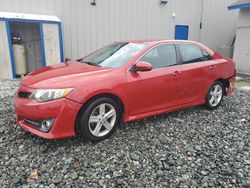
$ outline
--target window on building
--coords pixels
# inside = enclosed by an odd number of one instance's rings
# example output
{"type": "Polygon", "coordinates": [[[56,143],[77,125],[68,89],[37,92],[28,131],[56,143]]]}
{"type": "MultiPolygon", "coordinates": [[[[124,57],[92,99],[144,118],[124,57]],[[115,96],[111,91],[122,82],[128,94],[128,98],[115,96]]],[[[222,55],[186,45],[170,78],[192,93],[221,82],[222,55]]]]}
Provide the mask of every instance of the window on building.
{"type": "Polygon", "coordinates": [[[176,52],[175,47],[176,46],[168,44],[164,44],[155,47],[146,53],[140,60],[140,61],[144,61],[149,63],[151,64],[153,69],[165,67],[172,66],[177,64],[176,56],[176,52]]]}

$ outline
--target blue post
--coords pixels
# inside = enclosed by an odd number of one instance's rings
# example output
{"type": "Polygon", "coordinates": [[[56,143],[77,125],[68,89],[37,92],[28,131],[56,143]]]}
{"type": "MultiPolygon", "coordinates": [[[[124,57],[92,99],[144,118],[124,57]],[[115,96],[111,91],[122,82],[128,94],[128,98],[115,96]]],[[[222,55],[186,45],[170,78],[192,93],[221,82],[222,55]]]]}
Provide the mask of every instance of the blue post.
{"type": "Polygon", "coordinates": [[[62,29],[61,22],[59,22],[58,25],[59,38],[60,52],[60,56],[61,62],[64,62],[64,55],[63,44],[62,29]]]}
{"type": "Polygon", "coordinates": [[[7,21],[5,21],[6,25],[7,36],[8,38],[9,50],[11,62],[12,72],[12,76],[14,80],[16,77],[15,65],[14,58],[13,49],[11,35],[10,25],[10,21],[5,20],[7,21]]]}
{"type": "Polygon", "coordinates": [[[43,24],[44,23],[41,23],[39,24],[40,28],[40,43],[42,58],[42,62],[43,66],[46,66],[46,58],[45,54],[44,41],[43,25],[43,24]]]}

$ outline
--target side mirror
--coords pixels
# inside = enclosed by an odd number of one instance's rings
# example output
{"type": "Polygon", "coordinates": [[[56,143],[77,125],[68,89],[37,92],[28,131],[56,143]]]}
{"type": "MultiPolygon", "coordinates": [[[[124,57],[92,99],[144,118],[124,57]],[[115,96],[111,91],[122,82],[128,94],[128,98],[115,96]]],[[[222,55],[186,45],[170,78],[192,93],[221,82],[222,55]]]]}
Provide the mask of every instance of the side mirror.
{"type": "Polygon", "coordinates": [[[139,61],[137,62],[132,66],[130,71],[134,72],[143,71],[148,71],[152,70],[152,65],[150,63],[143,61],[139,61]]]}
{"type": "Polygon", "coordinates": [[[69,58],[65,58],[64,62],[67,62],[72,60],[69,58]]]}

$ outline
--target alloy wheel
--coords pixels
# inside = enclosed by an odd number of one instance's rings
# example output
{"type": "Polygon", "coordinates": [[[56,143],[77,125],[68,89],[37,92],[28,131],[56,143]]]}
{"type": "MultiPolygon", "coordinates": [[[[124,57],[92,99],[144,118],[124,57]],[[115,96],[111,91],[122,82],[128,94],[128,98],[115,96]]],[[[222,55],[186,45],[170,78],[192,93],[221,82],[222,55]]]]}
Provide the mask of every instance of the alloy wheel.
{"type": "Polygon", "coordinates": [[[209,95],[209,104],[214,107],[218,105],[221,102],[223,94],[223,88],[220,86],[222,85],[216,84],[211,88],[209,95]]]}
{"type": "Polygon", "coordinates": [[[113,128],[115,124],[117,116],[116,110],[115,109],[111,104],[107,103],[103,103],[99,105],[92,111],[92,112],[89,118],[88,126],[90,131],[92,135],[98,137],[102,137],[108,134],[113,128]]]}

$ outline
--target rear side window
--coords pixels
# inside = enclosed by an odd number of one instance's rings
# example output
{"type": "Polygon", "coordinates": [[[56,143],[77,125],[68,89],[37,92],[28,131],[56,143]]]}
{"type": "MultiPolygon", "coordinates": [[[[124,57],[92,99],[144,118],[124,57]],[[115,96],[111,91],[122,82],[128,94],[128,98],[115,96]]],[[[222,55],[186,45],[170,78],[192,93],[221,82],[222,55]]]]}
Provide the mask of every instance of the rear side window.
{"type": "Polygon", "coordinates": [[[164,45],[160,45],[153,48],[144,55],[140,60],[140,61],[144,61],[149,63],[151,64],[153,69],[159,68],[172,66],[177,64],[175,46],[170,44],[162,44],[164,45]]]}
{"type": "Polygon", "coordinates": [[[185,64],[199,62],[204,61],[211,60],[211,58],[208,54],[198,47],[194,45],[190,44],[180,44],[178,45],[179,47],[183,62],[183,64],[185,64]]]}

